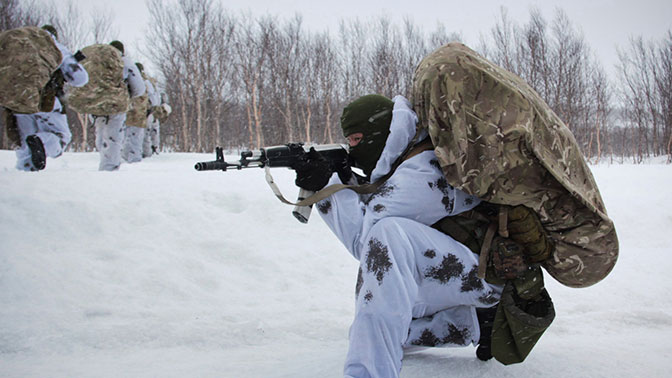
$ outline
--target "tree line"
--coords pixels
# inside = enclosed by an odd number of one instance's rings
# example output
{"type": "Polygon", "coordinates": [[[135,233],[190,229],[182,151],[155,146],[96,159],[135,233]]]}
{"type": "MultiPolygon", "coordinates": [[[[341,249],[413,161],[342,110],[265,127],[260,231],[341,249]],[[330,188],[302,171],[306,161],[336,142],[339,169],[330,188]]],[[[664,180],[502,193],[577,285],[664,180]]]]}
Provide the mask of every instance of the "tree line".
{"type": "MultiPolygon", "coordinates": [[[[421,59],[435,49],[450,41],[463,41],[462,36],[439,23],[430,31],[408,19],[396,24],[383,17],[367,20],[341,20],[337,32],[307,30],[299,13],[288,19],[232,12],[214,0],[148,0],[150,19],[144,45],[152,47],[140,53],[150,63],[173,110],[171,117],[162,127],[163,150],[190,152],[211,152],[216,145],[231,149],[250,148],[296,141],[320,143],[343,142],[339,125],[340,111],[347,103],[364,94],[377,93],[392,97],[400,93],[410,98],[414,69],[421,59]]],[[[549,22],[533,7],[526,22],[519,24],[508,17],[506,8],[502,8],[492,27],[473,48],[496,63],[526,79],[569,126],[585,156],[593,161],[605,158],[640,162],[648,157],[666,155],[672,158],[672,31],[659,41],[646,41],[634,36],[626,48],[620,50],[616,78],[609,78],[585,39],[562,10],[557,10],[549,22]]],[[[50,22],[63,32],[61,40],[74,49],[96,42],[108,42],[115,33],[108,12],[97,12],[94,17],[81,17],[70,3],[68,12],[40,13],[45,7],[20,6],[15,0],[0,0],[0,25],[3,30],[17,26],[50,22]]],[[[93,142],[84,117],[70,116],[73,133],[72,150],[92,150],[93,142]]]]}

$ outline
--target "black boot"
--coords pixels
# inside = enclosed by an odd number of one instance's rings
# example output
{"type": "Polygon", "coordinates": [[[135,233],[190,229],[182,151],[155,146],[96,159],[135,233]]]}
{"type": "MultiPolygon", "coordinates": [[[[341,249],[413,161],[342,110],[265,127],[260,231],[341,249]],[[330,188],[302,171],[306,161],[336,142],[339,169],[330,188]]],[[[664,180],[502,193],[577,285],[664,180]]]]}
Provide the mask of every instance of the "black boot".
{"type": "Polygon", "coordinates": [[[31,159],[35,169],[39,171],[39,170],[43,170],[46,166],[46,155],[43,143],[37,135],[29,135],[26,139],[26,143],[31,152],[31,159]]]}
{"type": "Polygon", "coordinates": [[[478,358],[483,361],[487,361],[492,358],[491,343],[491,337],[495,318],[498,306],[487,308],[477,308],[476,311],[479,323],[480,333],[481,333],[476,352],[478,358]]]}

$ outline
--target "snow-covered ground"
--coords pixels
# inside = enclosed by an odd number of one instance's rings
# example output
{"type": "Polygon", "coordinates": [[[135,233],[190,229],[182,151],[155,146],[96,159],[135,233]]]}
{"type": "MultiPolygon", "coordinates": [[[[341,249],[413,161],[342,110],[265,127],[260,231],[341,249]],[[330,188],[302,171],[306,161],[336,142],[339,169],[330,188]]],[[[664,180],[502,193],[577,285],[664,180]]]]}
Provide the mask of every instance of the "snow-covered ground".
{"type": "MultiPolygon", "coordinates": [[[[263,169],[225,172],[196,172],[193,163],[214,158],[211,154],[161,154],[113,172],[97,172],[97,153],[67,153],[59,159],[48,159],[46,170],[38,173],[16,171],[14,153],[0,150],[0,377],[340,377],[346,352],[348,328],[354,312],[354,290],[357,265],[315,213],[308,224],[299,224],[291,215],[291,207],[280,203],[265,184],[263,169]]],[[[555,321],[525,363],[506,367],[494,361],[483,363],[475,358],[474,348],[424,350],[406,355],[401,377],[667,377],[672,367],[672,193],[672,165],[609,165],[592,166],[611,217],[616,221],[622,253],[613,273],[602,282],[588,289],[570,289],[546,279],[558,313],[555,321]]],[[[275,169],[273,174],[288,198],[296,196],[291,170],[275,169]]]]}

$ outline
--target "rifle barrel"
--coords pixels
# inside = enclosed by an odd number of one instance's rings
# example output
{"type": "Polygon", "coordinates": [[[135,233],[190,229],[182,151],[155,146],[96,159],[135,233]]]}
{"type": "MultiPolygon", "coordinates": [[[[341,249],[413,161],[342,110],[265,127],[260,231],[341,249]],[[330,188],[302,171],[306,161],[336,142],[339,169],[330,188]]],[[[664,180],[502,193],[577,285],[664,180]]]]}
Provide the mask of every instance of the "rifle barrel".
{"type": "Polygon", "coordinates": [[[197,171],[220,170],[226,171],[229,164],[225,162],[221,161],[212,161],[208,162],[200,162],[196,163],[194,167],[197,171]]]}

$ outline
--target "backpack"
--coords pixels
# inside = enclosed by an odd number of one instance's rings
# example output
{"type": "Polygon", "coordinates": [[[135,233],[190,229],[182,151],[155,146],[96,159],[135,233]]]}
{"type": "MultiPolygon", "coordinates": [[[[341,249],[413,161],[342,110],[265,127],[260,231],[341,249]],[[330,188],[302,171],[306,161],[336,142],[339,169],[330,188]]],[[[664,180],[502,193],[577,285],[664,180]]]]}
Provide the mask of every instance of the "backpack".
{"type": "Polygon", "coordinates": [[[80,113],[101,116],[111,115],[125,112],[129,109],[130,99],[128,88],[123,76],[124,70],[124,65],[121,54],[115,47],[107,44],[96,44],[83,48],[82,52],[86,57],[82,64],[89,74],[89,81],[85,86],[72,88],[68,96],[68,103],[71,108],[80,113]]]}
{"type": "Polygon", "coordinates": [[[495,65],[460,43],[451,43],[438,49],[423,59],[416,70],[413,85],[413,104],[419,119],[419,127],[428,129],[438,159],[449,184],[493,204],[514,206],[523,205],[533,210],[538,216],[544,229],[555,244],[554,256],[542,264],[549,274],[559,282],[570,287],[586,287],[598,282],[608,275],[615,265],[618,255],[618,242],[614,225],[608,215],[593,176],[584,159],[571,132],[554,112],[524,80],[495,65]]]}
{"type": "MultiPolygon", "coordinates": [[[[150,106],[151,110],[151,114],[153,115],[154,119],[161,123],[165,123],[169,116],[171,112],[171,107],[164,102],[163,96],[159,95],[161,104],[160,105],[150,106]]],[[[159,91],[158,82],[155,78],[149,76],[149,79],[152,84],[157,92],[159,91]]]]}
{"type": "Polygon", "coordinates": [[[153,113],[155,119],[159,121],[161,123],[165,123],[168,118],[170,114],[170,111],[166,108],[170,109],[169,105],[168,105],[164,103],[160,105],[152,107],[152,115],[153,113]]]}
{"type": "Polygon", "coordinates": [[[46,88],[52,75],[59,67],[63,57],[52,37],[48,32],[37,27],[23,27],[4,31],[0,35],[0,104],[16,113],[24,113],[28,114],[51,111],[53,107],[53,95],[50,101],[45,100],[46,88]]]}
{"type": "Polygon", "coordinates": [[[126,121],[126,125],[129,126],[144,128],[147,126],[147,122],[148,98],[146,94],[132,98],[131,101],[130,108],[127,113],[126,121]]]}

